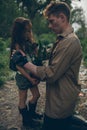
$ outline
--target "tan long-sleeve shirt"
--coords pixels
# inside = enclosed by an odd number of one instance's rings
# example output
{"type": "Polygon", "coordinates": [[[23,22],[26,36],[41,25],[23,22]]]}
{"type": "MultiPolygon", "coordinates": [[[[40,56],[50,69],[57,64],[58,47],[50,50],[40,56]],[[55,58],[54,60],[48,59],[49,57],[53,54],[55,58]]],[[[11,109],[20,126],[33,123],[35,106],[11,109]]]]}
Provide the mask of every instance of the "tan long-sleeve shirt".
{"type": "Polygon", "coordinates": [[[46,80],[46,99],[45,114],[50,117],[53,118],[64,118],[69,116],[73,113],[78,96],[78,94],[80,91],[80,87],[78,84],[78,78],[79,70],[81,62],[82,56],[82,52],[79,40],[73,31],[72,27],[70,27],[62,34],[58,36],[61,37],[61,40],[58,40],[51,54],[51,56],[49,60],[49,64],[46,68],[46,66],[37,67],[37,73],[41,80],[46,80]]]}

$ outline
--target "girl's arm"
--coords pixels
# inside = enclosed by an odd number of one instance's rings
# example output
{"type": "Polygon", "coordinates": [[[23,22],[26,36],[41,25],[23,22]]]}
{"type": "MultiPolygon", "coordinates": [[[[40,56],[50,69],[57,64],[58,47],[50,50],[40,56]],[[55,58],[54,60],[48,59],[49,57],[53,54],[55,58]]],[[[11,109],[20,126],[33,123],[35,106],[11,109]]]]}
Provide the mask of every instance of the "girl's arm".
{"type": "Polygon", "coordinates": [[[19,72],[30,81],[33,85],[36,85],[40,82],[36,79],[31,77],[24,69],[25,68],[19,67],[21,66],[16,66],[19,72]]]}

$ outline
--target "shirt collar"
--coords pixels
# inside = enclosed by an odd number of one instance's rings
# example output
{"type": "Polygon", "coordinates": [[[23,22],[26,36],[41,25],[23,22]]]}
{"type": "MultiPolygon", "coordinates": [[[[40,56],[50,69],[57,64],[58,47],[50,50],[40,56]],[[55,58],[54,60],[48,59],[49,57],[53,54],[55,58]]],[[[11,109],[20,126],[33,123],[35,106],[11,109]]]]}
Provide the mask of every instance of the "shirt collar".
{"type": "Polygon", "coordinates": [[[74,32],[74,29],[70,26],[62,33],[57,35],[57,39],[60,40],[68,35],[69,35],[69,34],[74,32]]]}

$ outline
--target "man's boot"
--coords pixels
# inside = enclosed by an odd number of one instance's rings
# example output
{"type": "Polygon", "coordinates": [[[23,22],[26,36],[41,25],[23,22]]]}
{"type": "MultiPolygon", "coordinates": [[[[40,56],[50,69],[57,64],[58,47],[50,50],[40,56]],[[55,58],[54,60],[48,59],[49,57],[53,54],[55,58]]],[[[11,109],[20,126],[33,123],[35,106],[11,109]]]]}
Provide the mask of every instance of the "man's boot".
{"type": "Polygon", "coordinates": [[[19,107],[19,111],[22,116],[22,120],[23,126],[28,127],[29,127],[33,128],[38,126],[40,124],[38,122],[34,121],[31,119],[31,114],[30,116],[28,109],[27,111],[27,106],[26,108],[25,108],[20,109],[19,107]]]}
{"type": "Polygon", "coordinates": [[[37,119],[41,120],[43,117],[43,115],[38,113],[36,113],[35,109],[36,111],[37,102],[33,103],[28,102],[30,103],[28,104],[29,112],[31,116],[32,119],[37,119]]]}

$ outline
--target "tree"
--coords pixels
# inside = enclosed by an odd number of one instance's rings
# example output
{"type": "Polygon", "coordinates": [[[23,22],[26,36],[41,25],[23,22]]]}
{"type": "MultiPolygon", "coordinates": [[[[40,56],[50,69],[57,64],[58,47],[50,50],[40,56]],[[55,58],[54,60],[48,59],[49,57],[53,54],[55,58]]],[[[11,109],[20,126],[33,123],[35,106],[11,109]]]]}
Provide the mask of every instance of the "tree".
{"type": "Polygon", "coordinates": [[[11,1],[12,0],[5,0],[7,1],[1,0],[0,1],[0,37],[2,37],[6,38],[10,36],[11,26],[13,21],[17,16],[21,16],[22,15],[22,11],[17,7],[17,4],[15,0],[11,1]]]}
{"type": "MultiPolygon", "coordinates": [[[[34,18],[37,13],[41,14],[42,11],[46,6],[47,5],[52,1],[58,1],[60,0],[20,0],[16,0],[19,7],[21,7],[24,12],[28,14],[28,16],[31,20],[34,19],[34,18]]],[[[65,2],[71,7],[71,2],[73,1],[69,0],[62,0],[59,1],[65,2]]]]}
{"type": "Polygon", "coordinates": [[[40,14],[46,5],[49,4],[51,0],[17,0],[17,2],[19,6],[20,7],[21,7],[23,11],[28,14],[28,17],[32,20],[33,20],[36,14],[39,13],[40,14]],[[20,5],[21,2],[21,6],[20,5]]]}

